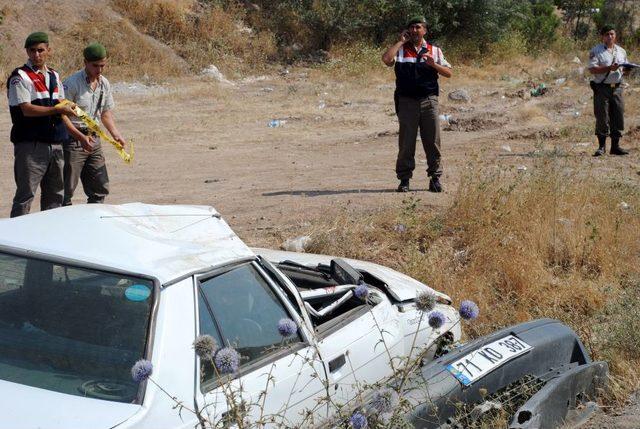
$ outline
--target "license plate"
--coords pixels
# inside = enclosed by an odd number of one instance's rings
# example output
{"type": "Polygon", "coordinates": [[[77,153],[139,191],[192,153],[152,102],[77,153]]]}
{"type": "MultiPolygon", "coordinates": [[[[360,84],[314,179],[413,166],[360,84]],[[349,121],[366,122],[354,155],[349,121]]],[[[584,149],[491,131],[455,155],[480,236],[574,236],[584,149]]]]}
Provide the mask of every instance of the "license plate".
{"type": "Polygon", "coordinates": [[[481,378],[510,360],[529,351],[532,347],[516,337],[511,335],[485,345],[464,356],[446,367],[463,385],[469,386],[481,378]]]}

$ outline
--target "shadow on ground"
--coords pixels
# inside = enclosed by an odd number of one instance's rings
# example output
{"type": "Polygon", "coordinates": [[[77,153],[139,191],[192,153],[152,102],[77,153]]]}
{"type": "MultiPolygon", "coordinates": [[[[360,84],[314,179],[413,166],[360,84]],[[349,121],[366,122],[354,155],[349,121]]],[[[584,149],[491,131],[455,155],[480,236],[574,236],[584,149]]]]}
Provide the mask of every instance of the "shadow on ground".
{"type": "MultiPolygon", "coordinates": [[[[281,191],[263,193],[262,196],[281,196],[285,195],[294,196],[303,196],[312,197],[333,195],[352,194],[362,194],[385,193],[395,193],[396,189],[349,189],[345,190],[303,190],[281,191]]],[[[411,192],[425,191],[428,189],[412,189],[411,192]]]]}

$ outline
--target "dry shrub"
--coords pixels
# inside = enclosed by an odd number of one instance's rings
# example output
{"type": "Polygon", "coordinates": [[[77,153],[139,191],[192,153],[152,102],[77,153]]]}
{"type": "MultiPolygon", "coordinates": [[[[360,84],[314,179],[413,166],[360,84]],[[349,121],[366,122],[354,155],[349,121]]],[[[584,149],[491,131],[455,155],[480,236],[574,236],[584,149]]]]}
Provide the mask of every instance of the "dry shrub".
{"type": "Polygon", "coordinates": [[[538,124],[548,124],[550,121],[547,116],[542,106],[532,105],[528,104],[524,104],[515,108],[513,113],[514,117],[519,123],[526,122],[530,122],[538,124]]]}
{"type": "Polygon", "coordinates": [[[192,70],[198,72],[210,64],[230,66],[234,70],[246,70],[265,65],[266,61],[275,58],[277,49],[275,39],[271,33],[264,31],[257,33],[252,29],[243,27],[244,10],[239,4],[225,9],[219,6],[194,1],[146,0],[112,0],[111,4],[116,10],[126,16],[143,32],[170,46],[175,52],[187,61],[192,70]]]}
{"type": "Polygon", "coordinates": [[[352,78],[357,78],[371,85],[372,79],[378,80],[385,79],[388,81],[389,75],[393,73],[381,60],[383,50],[370,45],[359,43],[350,43],[348,44],[339,44],[333,47],[331,51],[332,60],[323,66],[323,69],[328,72],[329,76],[337,79],[352,78]]]}
{"type": "MultiPolygon", "coordinates": [[[[639,355],[625,351],[632,344],[640,344],[640,325],[630,323],[637,315],[640,296],[621,293],[629,288],[629,279],[640,279],[640,193],[636,187],[616,180],[606,181],[586,174],[565,164],[573,161],[546,157],[536,160],[530,173],[516,174],[510,170],[474,171],[463,179],[452,206],[440,213],[421,211],[419,201],[408,199],[402,212],[387,211],[361,218],[345,215],[316,231],[313,251],[371,260],[396,268],[450,295],[457,303],[464,299],[474,299],[482,311],[478,322],[465,327],[468,335],[475,337],[518,322],[544,317],[559,318],[577,331],[595,358],[604,358],[610,361],[614,376],[621,378],[624,391],[637,387],[639,355]]],[[[631,290],[637,290],[640,285],[638,280],[631,290]]]]}
{"type": "Polygon", "coordinates": [[[109,56],[109,62],[108,69],[105,74],[112,79],[121,79],[162,81],[169,77],[181,75],[185,73],[183,61],[168,49],[141,34],[127,21],[115,16],[105,16],[98,8],[89,12],[88,19],[62,31],[60,38],[65,42],[54,46],[52,61],[65,75],[83,67],[82,51],[87,44],[96,41],[102,43],[107,49],[109,56]]]}

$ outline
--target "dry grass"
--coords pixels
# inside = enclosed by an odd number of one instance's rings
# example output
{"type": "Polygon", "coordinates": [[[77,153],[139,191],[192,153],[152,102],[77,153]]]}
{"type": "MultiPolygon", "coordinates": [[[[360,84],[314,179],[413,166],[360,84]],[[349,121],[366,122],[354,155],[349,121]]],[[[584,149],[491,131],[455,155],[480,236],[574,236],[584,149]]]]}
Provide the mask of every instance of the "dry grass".
{"type": "Polygon", "coordinates": [[[66,42],[55,48],[52,60],[63,72],[69,73],[83,67],[82,51],[87,44],[96,41],[104,44],[108,51],[109,57],[109,67],[106,74],[112,79],[161,81],[186,73],[181,64],[168,50],[158,49],[157,45],[152,41],[143,38],[131,23],[116,16],[105,17],[99,9],[91,10],[87,19],[64,31],[60,37],[66,42]]]}
{"type": "Polygon", "coordinates": [[[198,72],[210,64],[221,66],[233,71],[248,71],[266,65],[267,61],[276,59],[276,45],[274,36],[267,32],[256,33],[251,29],[243,27],[244,9],[238,5],[224,9],[221,7],[188,0],[177,1],[161,0],[110,0],[114,9],[130,19],[139,30],[170,46],[176,53],[187,61],[192,71],[198,72]]]}
{"type": "Polygon", "coordinates": [[[572,160],[544,157],[536,160],[531,173],[517,174],[508,169],[472,170],[462,182],[452,206],[440,213],[421,210],[419,200],[408,199],[402,211],[388,211],[357,218],[346,214],[331,224],[315,229],[313,252],[342,255],[371,260],[396,268],[450,295],[457,302],[463,299],[472,299],[479,303],[482,315],[477,323],[466,327],[467,334],[473,337],[486,334],[504,326],[540,317],[552,317],[564,321],[577,331],[595,358],[609,360],[617,389],[613,398],[622,398],[624,393],[638,387],[640,378],[636,368],[640,361],[636,345],[640,343],[640,326],[635,322],[640,296],[637,291],[640,286],[640,194],[637,187],[616,179],[607,181],[584,173],[570,164],[572,160]],[[396,232],[399,224],[406,225],[406,232],[396,232]]]}

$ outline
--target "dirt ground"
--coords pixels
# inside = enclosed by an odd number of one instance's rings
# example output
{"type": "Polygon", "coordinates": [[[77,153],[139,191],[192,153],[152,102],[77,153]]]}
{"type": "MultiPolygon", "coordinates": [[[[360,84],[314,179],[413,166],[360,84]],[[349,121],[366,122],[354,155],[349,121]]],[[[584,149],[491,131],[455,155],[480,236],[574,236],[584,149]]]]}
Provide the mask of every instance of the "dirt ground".
{"type": "MultiPolygon", "coordinates": [[[[553,151],[572,161],[574,168],[637,183],[640,179],[638,140],[640,134],[636,82],[628,88],[627,129],[631,130],[623,145],[632,151],[629,157],[590,157],[595,148],[589,88],[579,76],[561,82],[548,76],[549,93],[541,97],[528,98],[529,86],[524,75],[507,72],[499,78],[465,76],[464,70],[443,86],[440,113],[450,115],[449,123],[443,123],[442,144],[444,160],[444,194],[427,193],[425,154],[418,144],[412,194],[397,194],[394,167],[397,145],[397,123],[392,104],[393,74],[366,79],[338,79],[337,73],[315,68],[294,68],[222,83],[202,75],[160,85],[114,82],[117,123],[125,136],[135,141],[135,163],[126,166],[109,146],[106,150],[112,187],[108,203],[142,202],[161,204],[200,204],[214,206],[248,244],[273,247],[344,210],[362,214],[390,207],[401,207],[409,195],[419,199],[419,205],[428,209],[446,206],[451,202],[462,175],[471,168],[511,167],[514,174],[528,174],[536,157],[553,151]],[[451,101],[447,95],[455,89],[467,90],[469,101],[451,101]],[[272,129],[267,124],[275,118],[283,123],[272,129]]],[[[0,107],[0,132],[6,140],[0,151],[0,215],[8,216],[14,191],[12,146],[8,139],[10,124],[8,108],[5,102],[0,107]]],[[[639,427],[637,403],[617,416],[598,416],[594,427],[639,427]]],[[[81,205],[85,199],[80,186],[73,201],[81,205]]],[[[569,74],[577,65],[563,65],[569,74]]],[[[39,210],[37,198],[33,210],[39,210]]]]}
{"type": "Polygon", "coordinates": [[[628,404],[623,409],[617,410],[611,410],[609,413],[599,412],[590,419],[585,425],[581,426],[582,429],[636,429],[640,428],[640,395],[636,394],[629,398],[628,404]]]}
{"type": "MultiPolygon", "coordinates": [[[[276,245],[306,226],[339,210],[370,211],[388,207],[400,207],[408,195],[394,192],[397,185],[394,168],[397,145],[397,123],[392,104],[393,73],[364,82],[358,79],[336,80],[335,74],[316,69],[299,68],[223,83],[202,76],[151,86],[140,83],[115,83],[116,119],[123,134],[135,142],[134,165],[125,165],[110,147],[106,148],[112,190],[107,202],[115,204],[136,201],[161,204],[202,204],[215,206],[242,238],[254,245],[276,245]],[[271,119],[280,119],[284,124],[274,128],[267,127],[271,119]]],[[[532,98],[518,97],[529,90],[525,83],[511,77],[489,82],[460,77],[443,84],[440,112],[451,116],[451,124],[443,123],[444,194],[428,193],[424,150],[418,145],[412,195],[425,207],[448,205],[465,169],[506,165],[525,175],[534,157],[558,149],[587,170],[596,168],[606,174],[624,174],[628,180],[638,181],[637,111],[628,112],[628,127],[634,130],[624,144],[632,150],[631,156],[594,159],[590,156],[594,149],[589,88],[577,80],[552,86],[547,96],[532,98]],[[457,88],[468,91],[471,102],[449,100],[447,94],[457,88]]],[[[1,105],[0,130],[7,140],[0,153],[0,214],[8,216],[13,195],[12,146],[8,140],[10,125],[7,104],[1,105]]],[[[79,186],[73,203],[83,203],[85,198],[79,186]]],[[[37,198],[32,209],[38,210],[37,198]]]]}

